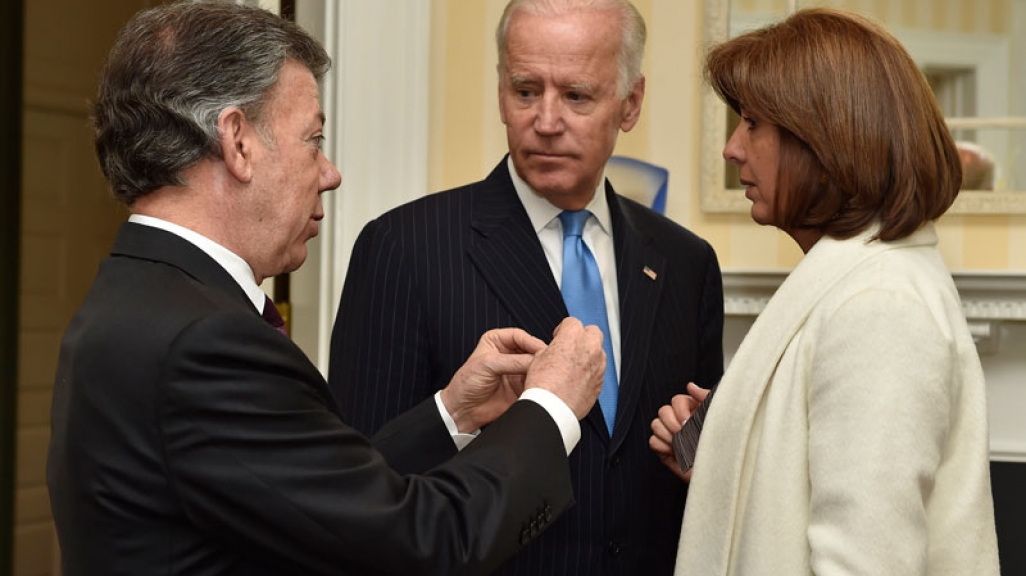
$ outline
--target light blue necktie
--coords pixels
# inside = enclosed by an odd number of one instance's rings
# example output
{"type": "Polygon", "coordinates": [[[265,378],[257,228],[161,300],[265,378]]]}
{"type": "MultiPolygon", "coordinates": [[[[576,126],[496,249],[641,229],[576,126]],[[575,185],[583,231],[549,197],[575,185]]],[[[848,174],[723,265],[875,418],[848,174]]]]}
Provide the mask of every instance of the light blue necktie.
{"type": "Polygon", "coordinates": [[[603,331],[603,347],[607,360],[603,386],[598,401],[611,437],[617,405],[618,383],[601,277],[595,258],[583,241],[582,234],[586,222],[592,214],[586,210],[562,212],[559,216],[562,223],[564,236],[561,292],[569,314],[577,318],[585,325],[596,325],[603,331]]]}

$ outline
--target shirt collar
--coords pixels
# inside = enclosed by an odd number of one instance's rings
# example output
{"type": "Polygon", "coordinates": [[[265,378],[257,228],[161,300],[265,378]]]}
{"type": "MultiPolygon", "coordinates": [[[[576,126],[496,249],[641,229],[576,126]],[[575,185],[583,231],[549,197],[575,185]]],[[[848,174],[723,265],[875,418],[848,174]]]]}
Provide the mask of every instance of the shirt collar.
{"type": "Polygon", "coordinates": [[[129,222],[135,223],[161,229],[176,235],[193,244],[213,259],[227,271],[253,303],[257,311],[262,312],[265,302],[265,294],[255,281],[255,276],[250,266],[238,255],[210,239],[192,230],[160,218],[138,214],[132,214],[129,218],[129,222]]]}
{"type": "MultiPolygon", "coordinates": [[[[528,215],[534,229],[538,233],[551,224],[563,210],[554,205],[531,188],[529,184],[520,177],[515,168],[511,157],[507,157],[507,165],[510,176],[517,194],[528,215]]],[[[605,171],[590,201],[586,207],[595,217],[604,233],[612,237],[611,218],[605,192],[605,171]]]]}

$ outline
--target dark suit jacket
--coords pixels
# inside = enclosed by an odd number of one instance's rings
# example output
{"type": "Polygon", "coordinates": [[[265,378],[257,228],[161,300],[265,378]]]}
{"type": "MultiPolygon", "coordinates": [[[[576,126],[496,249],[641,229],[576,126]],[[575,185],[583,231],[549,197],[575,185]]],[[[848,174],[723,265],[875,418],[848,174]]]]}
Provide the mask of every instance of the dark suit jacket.
{"type": "Polygon", "coordinates": [[[488,573],[570,504],[572,495],[565,453],[556,424],[537,403],[519,402],[458,456],[432,400],[422,404],[382,431],[380,446],[390,460],[434,469],[427,475],[404,477],[394,471],[367,439],[341,421],[325,381],[300,350],[263,320],[228,273],[195,246],[165,231],[129,223],[121,229],[110,258],[103,262],[91,292],[67,329],[61,347],[53,406],[48,484],[67,575],[450,574],[488,573]]]}
{"type": "MultiPolygon", "coordinates": [[[[517,196],[504,160],[484,181],[416,200],[368,223],[355,245],[332,338],[329,381],[340,403],[344,419],[368,434],[446,384],[486,329],[515,325],[546,341],[567,312],[538,238],[517,196]]],[[[722,282],[715,254],[705,241],[647,208],[615,194],[607,184],[617,266],[622,340],[619,401],[615,429],[610,439],[597,406],[582,424],[583,439],[570,457],[577,505],[502,569],[501,574],[542,575],[669,575],[673,569],[686,489],[649,451],[650,424],[658,409],[690,381],[709,387],[722,376],[722,282]],[[655,272],[655,280],[644,273],[646,267],[655,272]]]]}

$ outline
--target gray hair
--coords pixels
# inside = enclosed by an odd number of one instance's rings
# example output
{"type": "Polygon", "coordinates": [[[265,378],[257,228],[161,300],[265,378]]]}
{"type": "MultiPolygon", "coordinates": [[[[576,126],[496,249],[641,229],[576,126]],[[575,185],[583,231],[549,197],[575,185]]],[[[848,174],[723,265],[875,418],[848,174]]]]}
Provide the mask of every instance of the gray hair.
{"type": "Polygon", "coordinates": [[[496,39],[498,50],[498,70],[501,78],[505,68],[507,52],[507,38],[510,22],[514,14],[521,11],[539,16],[554,16],[591,11],[616,10],[620,18],[621,38],[618,60],[618,95],[620,99],[625,99],[635,84],[640,78],[647,33],[644,20],[638,11],[629,0],[511,0],[506,6],[496,31],[496,39]]]}
{"type": "Polygon", "coordinates": [[[127,204],[166,185],[185,185],[183,171],[205,158],[220,157],[218,118],[225,108],[238,107],[261,128],[261,113],[283,65],[289,58],[303,64],[319,81],[330,67],[330,59],[320,44],[298,26],[265,10],[227,3],[193,2],[161,6],[137,13],[121,31],[100,74],[98,95],[93,108],[96,153],[114,197],[127,204]]]}

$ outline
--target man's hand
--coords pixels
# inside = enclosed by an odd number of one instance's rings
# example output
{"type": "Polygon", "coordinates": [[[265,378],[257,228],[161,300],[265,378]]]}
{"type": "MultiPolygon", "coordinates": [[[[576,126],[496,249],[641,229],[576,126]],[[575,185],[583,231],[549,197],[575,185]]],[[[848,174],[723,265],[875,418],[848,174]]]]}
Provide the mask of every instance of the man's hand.
{"type": "Polygon", "coordinates": [[[526,375],[535,353],[546,348],[544,342],[519,329],[514,328],[492,329],[485,333],[468,359],[441,393],[442,401],[461,433],[472,432],[491,422],[506,411],[512,403],[518,399],[524,388],[526,375]]]}
{"type": "Polygon", "coordinates": [[[690,382],[687,386],[687,394],[678,394],[673,397],[670,404],[662,406],[658,412],[658,417],[652,421],[651,426],[653,433],[649,441],[650,449],[656,453],[662,463],[670,469],[673,473],[686,482],[690,481],[691,471],[683,474],[672,450],[672,438],[682,427],[684,423],[708,394],[709,390],[701,388],[690,382]]]}
{"type": "Polygon", "coordinates": [[[597,326],[584,327],[578,319],[570,317],[563,320],[555,330],[553,339],[547,348],[537,354],[527,374],[526,388],[536,387],[548,390],[565,402],[579,420],[586,416],[594,404],[602,387],[606,363],[606,356],[602,349],[603,334],[597,326]]]}

